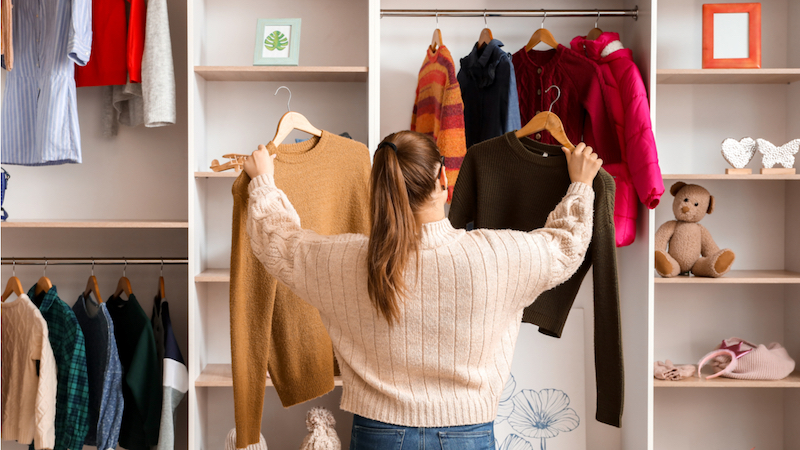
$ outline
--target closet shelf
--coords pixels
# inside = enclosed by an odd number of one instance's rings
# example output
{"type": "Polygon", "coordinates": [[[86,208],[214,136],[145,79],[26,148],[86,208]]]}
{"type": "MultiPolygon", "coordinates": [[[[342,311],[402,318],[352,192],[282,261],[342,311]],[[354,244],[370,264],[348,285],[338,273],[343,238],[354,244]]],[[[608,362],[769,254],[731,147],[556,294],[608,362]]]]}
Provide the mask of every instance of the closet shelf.
{"type": "Polygon", "coordinates": [[[800,180],[800,174],[788,175],[764,175],[755,173],[750,175],[732,174],[731,175],[725,174],[662,174],[662,178],[665,180],[737,180],[760,181],[783,181],[800,180]]]}
{"type": "Polygon", "coordinates": [[[722,277],[716,278],[688,276],[684,276],[669,278],[664,278],[656,275],[654,282],[657,284],[800,284],[800,273],[778,270],[732,270],[722,277]]]}
{"type": "MultiPolygon", "coordinates": [[[[774,381],[763,381],[743,380],[720,377],[708,380],[701,380],[695,376],[678,381],[654,380],[654,387],[657,388],[800,388],[800,371],[795,371],[786,378],[782,380],[774,381]]],[[[710,369],[706,367],[704,377],[710,374],[710,369]]]]}
{"type": "Polygon", "coordinates": [[[196,74],[208,81],[249,81],[282,82],[290,81],[295,82],[301,81],[312,82],[367,82],[368,67],[364,66],[195,66],[194,70],[196,74]]]}
{"type": "Polygon", "coordinates": [[[657,83],[662,84],[786,84],[800,81],[800,68],[782,68],[778,69],[657,69],[657,83]]]}
{"type": "Polygon", "coordinates": [[[195,178],[235,178],[239,176],[240,172],[236,172],[232,170],[228,171],[220,172],[195,172],[194,174],[195,178]]]}
{"type": "Polygon", "coordinates": [[[2,228],[75,228],[92,229],[96,228],[117,229],[188,229],[188,222],[141,221],[103,221],[99,220],[77,221],[39,220],[9,220],[2,223],[2,228]]]}
{"type": "MultiPolygon", "coordinates": [[[[195,387],[233,387],[232,374],[232,368],[230,364],[208,364],[195,381],[195,387]]],[[[342,386],[342,380],[340,376],[334,377],[334,386],[342,386]]],[[[273,384],[270,378],[267,377],[266,386],[271,387],[273,384]]]]}
{"type": "Polygon", "coordinates": [[[223,269],[207,269],[195,276],[195,282],[201,283],[220,282],[225,283],[230,281],[230,269],[225,268],[223,269]]]}

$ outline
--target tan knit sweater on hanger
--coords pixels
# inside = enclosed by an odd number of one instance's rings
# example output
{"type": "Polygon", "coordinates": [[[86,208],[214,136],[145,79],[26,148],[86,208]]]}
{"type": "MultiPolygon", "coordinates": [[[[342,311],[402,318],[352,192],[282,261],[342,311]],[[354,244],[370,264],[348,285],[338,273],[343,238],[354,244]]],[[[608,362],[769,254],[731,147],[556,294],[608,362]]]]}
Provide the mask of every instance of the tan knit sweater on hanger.
{"type": "Polygon", "coordinates": [[[253,251],[266,270],[318,309],[330,337],[344,378],[341,408],[371,419],[406,426],[436,427],[483,423],[495,420],[500,396],[509,374],[524,307],[530,304],[537,295],[568,279],[581,264],[592,236],[594,191],[584,183],[572,183],[561,203],[552,212],[544,228],[529,232],[505,230],[455,230],[447,219],[422,225],[419,271],[413,257],[406,275],[410,290],[401,306],[400,320],[390,327],[385,319],[377,314],[367,293],[367,237],[358,233],[324,237],[302,227],[295,209],[270,175],[262,175],[249,182],[250,200],[247,226],[253,251]]]}
{"type": "MultiPolygon", "coordinates": [[[[233,210],[230,297],[231,345],[237,445],[241,449],[259,442],[265,388],[268,366],[276,392],[285,408],[326,394],[334,389],[334,360],[331,342],[316,309],[292,293],[289,288],[268,274],[251,250],[246,226],[247,218],[249,177],[243,172],[233,184],[233,210]]],[[[369,152],[364,144],[322,130],[322,136],[297,144],[268,145],[269,153],[277,153],[276,178],[296,204],[305,227],[325,235],[368,232],[368,181],[370,170],[369,152]]]]}

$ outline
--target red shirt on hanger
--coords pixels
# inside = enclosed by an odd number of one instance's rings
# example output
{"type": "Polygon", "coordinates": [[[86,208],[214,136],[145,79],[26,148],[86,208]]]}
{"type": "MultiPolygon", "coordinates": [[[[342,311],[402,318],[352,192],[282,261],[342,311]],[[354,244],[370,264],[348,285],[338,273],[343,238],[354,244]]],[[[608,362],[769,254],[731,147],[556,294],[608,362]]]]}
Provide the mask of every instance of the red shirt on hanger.
{"type": "Polygon", "coordinates": [[[144,0],[127,0],[130,5],[130,24],[126,23],[126,0],[104,0],[92,2],[92,29],[93,35],[90,61],[84,66],[76,66],[75,77],[77,87],[117,85],[127,84],[129,74],[132,82],[141,82],[141,64],[144,45],[146,5],[144,0]]]}

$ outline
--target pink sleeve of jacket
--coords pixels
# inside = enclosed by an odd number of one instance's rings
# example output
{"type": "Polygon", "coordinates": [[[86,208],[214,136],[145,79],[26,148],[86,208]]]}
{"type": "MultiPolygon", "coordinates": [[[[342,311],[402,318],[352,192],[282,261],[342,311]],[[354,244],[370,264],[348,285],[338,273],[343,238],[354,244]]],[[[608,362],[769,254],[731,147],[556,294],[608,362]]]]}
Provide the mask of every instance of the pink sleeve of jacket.
{"type": "Polygon", "coordinates": [[[629,61],[627,67],[617,76],[624,113],[624,136],[626,151],[625,157],[635,189],[641,202],[652,210],[657,206],[665,189],[658,161],[657,148],[651,125],[650,112],[647,93],[640,72],[633,61],[629,61]]]}

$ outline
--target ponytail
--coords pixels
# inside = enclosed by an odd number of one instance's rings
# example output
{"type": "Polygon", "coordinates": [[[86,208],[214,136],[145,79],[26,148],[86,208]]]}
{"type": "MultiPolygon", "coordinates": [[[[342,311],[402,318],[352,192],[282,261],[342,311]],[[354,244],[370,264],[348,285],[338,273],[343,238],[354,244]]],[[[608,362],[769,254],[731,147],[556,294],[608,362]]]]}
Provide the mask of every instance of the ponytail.
{"type": "Polygon", "coordinates": [[[435,186],[437,170],[439,165],[439,153],[435,144],[429,137],[415,132],[403,131],[389,136],[380,144],[375,154],[370,180],[370,204],[371,226],[367,257],[368,279],[368,292],[377,311],[392,325],[400,316],[399,301],[405,296],[408,287],[405,280],[405,270],[412,253],[418,256],[420,233],[414,214],[428,200],[435,186]]]}

